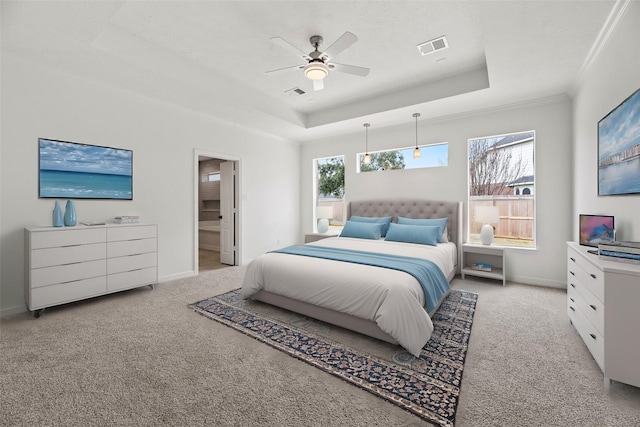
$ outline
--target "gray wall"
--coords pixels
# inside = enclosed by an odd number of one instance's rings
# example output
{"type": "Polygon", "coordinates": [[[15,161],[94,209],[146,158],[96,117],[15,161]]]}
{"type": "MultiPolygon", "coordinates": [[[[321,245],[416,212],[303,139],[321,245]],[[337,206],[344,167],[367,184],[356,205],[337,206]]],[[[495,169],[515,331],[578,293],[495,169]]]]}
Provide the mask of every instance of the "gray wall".
{"type": "Polygon", "coordinates": [[[95,85],[7,58],[2,57],[1,212],[0,314],[25,311],[23,285],[24,280],[23,227],[50,226],[54,200],[37,198],[38,137],[132,149],[134,153],[134,201],[103,201],[77,200],[78,221],[93,220],[108,221],[120,214],[138,214],[144,222],[159,223],[159,276],[162,281],[194,274],[195,258],[195,226],[197,198],[197,163],[196,150],[218,153],[239,159],[241,192],[241,262],[245,263],[262,253],[281,245],[297,243],[299,239],[299,147],[297,143],[275,138],[191,111],[101,85],[95,85]]]}
{"type": "MultiPolygon", "coordinates": [[[[537,250],[509,249],[507,256],[507,279],[524,283],[561,287],[566,286],[565,243],[570,238],[571,210],[571,104],[568,98],[561,96],[527,103],[522,105],[431,121],[418,121],[419,145],[446,141],[449,145],[449,167],[362,173],[356,173],[356,154],[365,150],[365,128],[355,129],[353,134],[311,142],[303,145],[301,152],[302,189],[301,206],[303,232],[312,232],[313,180],[312,159],[345,154],[345,175],[346,197],[351,200],[375,198],[423,198],[437,200],[463,201],[466,209],[467,187],[467,144],[469,138],[532,130],[536,130],[536,198],[537,250]]],[[[409,116],[406,125],[376,130],[374,120],[369,131],[369,151],[410,146],[415,140],[415,125],[409,116]]],[[[465,236],[467,218],[465,213],[465,236]]]]}
{"type": "Polygon", "coordinates": [[[603,214],[614,214],[618,240],[640,241],[640,195],[612,196],[598,197],[598,172],[597,123],[615,107],[640,87],[640,56],[637,42],[640,38],[640,2],[630,2],[612,34],[579,83],[574,99],[573,110],[573,130],[574,134],[573,151],[573,190],[572,239],[578,241],[578,215],[582,213],[603,214]]]}

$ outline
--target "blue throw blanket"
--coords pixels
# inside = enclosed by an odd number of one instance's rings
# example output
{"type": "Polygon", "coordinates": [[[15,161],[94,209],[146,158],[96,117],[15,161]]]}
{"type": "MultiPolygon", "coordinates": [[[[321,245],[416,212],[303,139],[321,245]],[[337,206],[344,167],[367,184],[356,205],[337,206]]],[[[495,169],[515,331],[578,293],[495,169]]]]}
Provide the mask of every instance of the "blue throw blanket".
{"type": "Polygon", "coordinates": [[[427,311],[431,313],[450,289],[449,283],[440,269],[434,262],[425,259],[346,249],[307,245],[293,245],[272,252],[327,259],[386,268],[406,272],[418,280],[424,292],[427,311]]]}

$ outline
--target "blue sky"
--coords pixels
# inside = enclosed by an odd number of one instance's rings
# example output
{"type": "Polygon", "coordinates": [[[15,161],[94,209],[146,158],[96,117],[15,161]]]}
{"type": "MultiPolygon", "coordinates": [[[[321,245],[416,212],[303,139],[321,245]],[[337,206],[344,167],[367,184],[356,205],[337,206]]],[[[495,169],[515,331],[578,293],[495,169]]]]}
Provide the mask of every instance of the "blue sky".
{"type": "Polygon", "coordinates": [[[132,172],[132,152],[127,150],[71,143],[41,139],[39,140],[40,162],[40,169],[92,173],[110,174],[131,176],[132,172]]]}

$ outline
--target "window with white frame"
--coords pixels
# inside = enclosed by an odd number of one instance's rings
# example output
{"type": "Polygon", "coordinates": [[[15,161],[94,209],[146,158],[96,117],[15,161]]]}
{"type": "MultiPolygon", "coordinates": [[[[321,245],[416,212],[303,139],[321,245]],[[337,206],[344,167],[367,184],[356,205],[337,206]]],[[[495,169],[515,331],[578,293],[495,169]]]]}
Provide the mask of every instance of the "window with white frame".
{"type": "Polygon", "coordinates": [[[358,166],[358,172],[366,172],[405,169],[427,168],[434,167],[443,167],[448,166],[448,142],[418,146],[420,157],[416,158],[414,156],[415,147],[404,148],[400,149],[378,151],[369,153],[369,163],[364,162],[366,153],[358,153],[357,158],[358,166]]]}
{"type": "Polygon", "coordinates": [[[482,217],[488,211],[494,213],[492,223],[495,245],[536,248],[535,229],[535,131],[516,133],[469,139],[468,145],[468,243],[480,243],[480,231],[483,225],[482,217]]]}
{"type": "Polygon", "coordinates": [[[345,189],[344,156],[336,156],[332,157],[313,159],[314,181],[314,218],[319,220],[318,214],[323,211],[322,216],[327,215],[323,212],[331,211],[331,217],[328,218],[330,226],[341,226],[345,223],[346,205],[344,201],[345,189]]]}
{"type": "Polygon", "coordinates": [[[220,172],[208,172],[207,174],[203,175],[203,181],[206,182],[219,182],[220,180],[220,172]]]}

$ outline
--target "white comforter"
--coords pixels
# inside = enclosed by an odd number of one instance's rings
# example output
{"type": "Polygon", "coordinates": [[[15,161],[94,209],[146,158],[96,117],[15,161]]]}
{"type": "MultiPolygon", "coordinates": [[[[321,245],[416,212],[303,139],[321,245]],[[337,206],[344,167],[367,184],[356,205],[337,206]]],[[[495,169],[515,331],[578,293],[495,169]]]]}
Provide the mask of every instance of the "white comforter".
{"type": "MultiPolygon", "coordinates": [[[[257,258],[249,264],[242,287],[242,296],[247,298],[262,290],[373,321],[413,355],[418,356],[433,332],[433,324],[424,307],[424,294],[419,282],[412,276],[403,272],[384,268],[309,257],[276,253],[267,253],[257,258]]],[[[455,243],[446,243],[433,246],[339,237],[321,240],[309,244],[431,259],[441,270],[447,278],[455,267],[457,253],[455,243]]]]}

